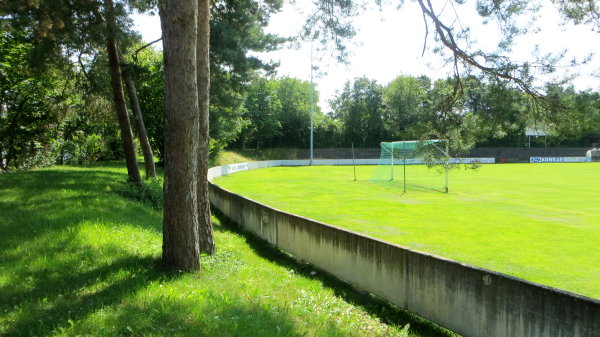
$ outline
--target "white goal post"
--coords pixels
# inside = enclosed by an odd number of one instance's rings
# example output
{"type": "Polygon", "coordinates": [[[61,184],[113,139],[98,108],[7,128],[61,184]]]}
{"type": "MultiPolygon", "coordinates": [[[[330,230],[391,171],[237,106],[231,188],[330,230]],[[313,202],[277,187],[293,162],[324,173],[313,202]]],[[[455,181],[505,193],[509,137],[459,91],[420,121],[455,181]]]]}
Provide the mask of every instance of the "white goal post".
{"type": "Polygon", "coordinates": [[[394,181],[394,167],[398,165],[403,165],[403,175],[402,179],[404,192],[406,192],[407,181],[406,176],[406,164],[425,164],[429,166],[443,166],[445,173],[445,181],[444,192],[448,194],[449,188],[448,174],[450,161],[448,140],[432,139],[430,140],[412,140],[406,141],[380,142],[381,150],[379,165],[390,165],[389,176],[389,181],[394,181]]]}

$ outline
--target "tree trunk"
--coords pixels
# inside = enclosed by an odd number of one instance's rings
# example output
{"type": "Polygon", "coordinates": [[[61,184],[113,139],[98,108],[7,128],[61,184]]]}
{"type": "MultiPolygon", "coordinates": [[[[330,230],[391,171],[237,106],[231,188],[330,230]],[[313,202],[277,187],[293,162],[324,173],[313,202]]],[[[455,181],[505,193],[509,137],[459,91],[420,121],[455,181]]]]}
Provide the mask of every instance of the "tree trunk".
{"type": "Polygon", "coordinates": [[[6,170],[5,166],[4,165],[3,149],[0,143],[0,169],[2,170],[6,170]]]}
{"type": "Polygon", "coordinates": [[[209,56],[210,36],[210,0],[197,0],[198,4],[198,27],[196,56],[197,60],[197,76],[199,111],[199,131],[198,174],[197,178],[198,184],[198,217],[200,248],[201,253],[213,254],[215,251],[211,218],[209,195],[209,185],[207,177],[208,170],[209,148],[209,100],[210,78],[209,56]]]}
{"type": "Polygon", "coordinates": [[[160,5],[160,12],[163,40],[165,91],[165,148],[163,246],[163,261],[167,267],[183,270],[196,270],[200,268],[200,257],[198,231],[197,177],[198,157],[198,95],[196,65],[197,20],[198,0],[163,0],[160,5]]]}
{"type": "Polygon", "coordinates": [[[134,141],[128,114],[125,102],[122,84],[115,38],[110,35],[107,40],[107,46],[111,84],[113,93],[113,97],[121,133],[121,138],[123,145],[129,180],[137,184],[141,184],[141,180],[137,163],[134,141]]]}
{"type": "Polygon", "coordinates": [[[126,86],[133,114],[137,124],[138,137],[142,150],[144,158],[146,177],[146,179],[155,178],[156,174],[153,154],[151,146],[148,139],[138,98],[134,82],[128,72],[130,70],[125,67],[122,70],[122,76],[126,86]]]}

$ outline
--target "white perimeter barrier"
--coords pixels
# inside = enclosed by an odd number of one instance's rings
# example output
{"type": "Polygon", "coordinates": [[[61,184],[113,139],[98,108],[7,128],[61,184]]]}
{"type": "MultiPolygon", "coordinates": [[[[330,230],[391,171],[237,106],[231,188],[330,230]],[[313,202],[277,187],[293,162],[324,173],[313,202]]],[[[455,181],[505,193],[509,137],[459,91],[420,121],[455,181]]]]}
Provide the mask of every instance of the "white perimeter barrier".
{"type": "Polygon", "coordinates": [[[578,163],[591,162],[591,156],[589,157],[530,157],[530,163],[578,163]]]}
{"type": "MultiPolygon", "coordinates": [[[[230,174],[241,171],[270,167],[281,166],[310,166],[310,160],[274,160],[272,161],[267,161],[240,163],[211,168],[208,173],[209,181],[214,177],[230,174]]],[[[345,165],[379,165],[380,159],[314,159],[312,165],[318,166],[345,165]]],[[[474,163],[489,164],[495,163],[495,158],[491,157],[489,158],[451,158],[449,163],[456,164],[470,164],[474,163]]],[[[419,164],[423,164],[423,159],[407,159],[406,164],[412,165],[419,164]]],[[[401,165],[404,163],[402,159],[394,159],[394,165],[401,165]]]]}

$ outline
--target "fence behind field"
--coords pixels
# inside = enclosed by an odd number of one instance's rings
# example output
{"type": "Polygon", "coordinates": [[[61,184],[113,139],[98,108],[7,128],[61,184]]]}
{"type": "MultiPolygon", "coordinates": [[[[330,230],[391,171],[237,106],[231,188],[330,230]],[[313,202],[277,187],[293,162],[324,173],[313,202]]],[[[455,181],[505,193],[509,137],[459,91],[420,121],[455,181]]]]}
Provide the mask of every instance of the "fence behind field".
{"type": "MultiPolygon", "coordinates": [[[[570,148],[500,148],[475,148],[467,153],[460,155],[463,157],[491,157],[496,158],[496,162],[529,162],[529,157],[586,157],[586,152],[589,148],[574,147],[570,148]]],[[[352,148],[314,148],[314,158],[319,159],[341,159],[352,158],[352,148]]],[[[380,148],[354,148],[355,158],[376,159],[380,158],[380,148]]],[[[310,159],[310,151],[307,149],[297,149],[297,159],[310,159]]]]}

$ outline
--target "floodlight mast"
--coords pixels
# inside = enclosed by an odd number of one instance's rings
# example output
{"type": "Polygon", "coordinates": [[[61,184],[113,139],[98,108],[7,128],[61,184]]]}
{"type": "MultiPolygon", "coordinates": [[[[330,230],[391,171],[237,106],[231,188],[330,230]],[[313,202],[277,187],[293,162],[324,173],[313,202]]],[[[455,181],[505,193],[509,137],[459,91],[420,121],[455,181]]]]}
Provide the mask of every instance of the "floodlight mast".
{"type": "Polygon", "coordinates": [[[310,71],[310,166],[314,165],[313,164],[313,151],[314,131],[313,123],[314,113],[314,98],[313,75],[313,40],[311,40],[311,53],[310,58],[311,56],[310,71]]]}

